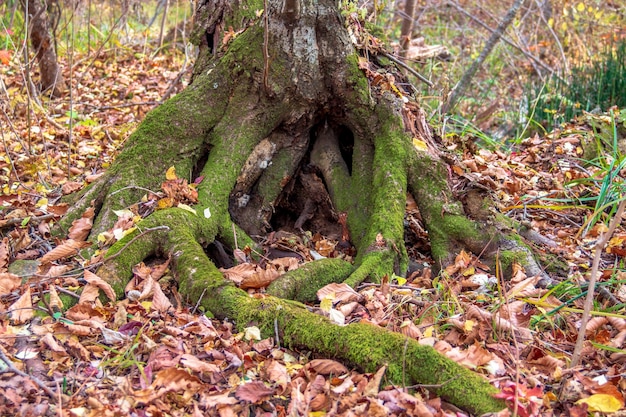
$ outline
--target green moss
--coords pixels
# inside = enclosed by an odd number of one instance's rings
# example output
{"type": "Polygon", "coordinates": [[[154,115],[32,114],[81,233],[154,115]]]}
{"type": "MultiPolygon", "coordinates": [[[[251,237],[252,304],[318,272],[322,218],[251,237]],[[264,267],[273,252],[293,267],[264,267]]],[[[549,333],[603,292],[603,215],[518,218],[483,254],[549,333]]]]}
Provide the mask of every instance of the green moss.
{"type": "Polygon", "coordinates": [[[243,1],[236,7],[233,8],[234,14],[226,16],[225,23],[225,28],[231,27],[236,31],[247,27],[252,22],[259,19],[258,13],[264,9],[264,0],[246,0],[248,1],[243,1]]]}
{"type": "Polygon", "coordinates": [[[363,72],[359,67],[359,56],[356,52],[346,57],[347,79],[355,93],[356,101],[352,103],[348,103],[352,111],[360,111],[358,119],[363,119],[367,118],[369,112],[371,116],[372,101],[370,98],[370,90],[369,83],[363,72]]]}
{"type": "Polygon", "coordinates": [[[304,303],[317,301],[317,291],[324,286],[331,283],[338,283],[343,281],[352,271],[353,267],[350,263],[340,259],[325,259],[308,263],[293,271],[289,271],[270,284],[267,289],[267,293],[276,297],[299,301],[304,303]]]}

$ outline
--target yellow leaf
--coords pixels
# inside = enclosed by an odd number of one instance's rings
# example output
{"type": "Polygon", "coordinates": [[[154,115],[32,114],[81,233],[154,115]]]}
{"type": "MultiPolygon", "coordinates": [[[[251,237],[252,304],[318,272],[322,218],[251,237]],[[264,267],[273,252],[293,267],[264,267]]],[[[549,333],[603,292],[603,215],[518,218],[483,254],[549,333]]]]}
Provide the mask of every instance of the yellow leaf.
{"type": "Polygon", "coordinates": [[[322,311],[328,312],[331,310],[333,302],[332,303],[332,299],[328,298],[323,298],[320,303],[320,307],[322,311]]]}
{"type": "Polygon", "coordinates": [[[597,412],[610,413],[618,411],[623,405],[618,399],[611,395],[605,394],[595,394],[588,397],[580,400],[575,403],[578,404],[584,403],[588,405],[588,410],[593,412],[597,412]]]}
{"type": "Polygon", "coordinates": [[[40,208],[48,205],[48,199],[46,198],[40,198],[35,205],[36,205],[36,207],[40,208]]]}
{"type": "Polygon", "coordinates": [[[177,178],[176,173],[175,166],[171,166],[166,172],[166,179],[169,180],[176,180],[177,178]]]}
{"type": "Polygon", "coordinates": [[[462,275],[466,277],[473,275],[476,273],[474,266],[470,266],[462,272],[462,275]]]}
{"type": "Polygon", "coordinates": [[[396,277],[396,278],[398,285],[402,285],[406,284],[407,280],[406,278],[400,277],[396,277]]]}
{"type": "Polygon", "coordinates": [[[424,330],[423,335],[425,338],[429,338],[434,336],[434,328],[433,326],[429,326],[424,330]]]}
{"type": "Polygon", "coordinates": [[[157,209],[163,209],[172,207],[174,202],[172,198],[166,197],[163,198],[158,200],[157,203],[157,209]]]}
{"type": "Polygon", "coordinates": [[[548,25],[552,28],[554,25],[554,19],[552,18],[551,17],[548,21],[548,25]]]}
{"type": "Polygon", "coordinates": [[[469,319],[467,320],[466,320],[463,326],[465,332],[471,332],[476,322],[470,319],[469,319]]]}
{"type": "Polygon", "coordinates": [[[196,211],[191,207],[188,205],[182,203],[178,203],[177,207],[181,209],[185,210],[195,215],[197,215],[196,211]]]}
{"type": "Polygon", "coordinates": [[[576,7],[576,8],[578,12],[581,12],[585,11],[586,7],[584,3],[582,2],[580,2],[576,7]]]}
{"type": "Polygon", "coordinates": [[[561,29],[564,31],[566,31],[568,27],[567,23],[565,22],[564,21],[561,25],[561,29]]]}
{"type": "Polygon", "coordinates": [[[413,138],[413,144],[415,148],[421,151],[427,151],[428,149],[428,148],[425,142],[419,139],[415,138],[413,138]]]}

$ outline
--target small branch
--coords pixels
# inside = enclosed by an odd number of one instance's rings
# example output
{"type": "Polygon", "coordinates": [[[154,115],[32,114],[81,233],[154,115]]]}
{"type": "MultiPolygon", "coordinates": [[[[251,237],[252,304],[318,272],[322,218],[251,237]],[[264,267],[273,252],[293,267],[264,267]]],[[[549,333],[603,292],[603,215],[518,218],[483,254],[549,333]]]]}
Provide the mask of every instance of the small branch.
{"type": "Polygon", "coordinates": [[[52,214],[46,214],[39,216],[31,216],[23,218],[13,218],[5,220],[0,221],[0,228],[8,227],[13,226],[20,224],[28,218],[28,222],[38,222],[48,220],[59,216],[52,214]]]}
{"type": "Polygon", "coordinates": [[[384,52],[383,55],[392,61],[401,66],[419,79],[430,87],[433,87],[433,83],[425,77],[416,71],[408,65],[400,60],[396,58],[392,55],[388,53],[384,52]]]}
{"type": "Polygon", "coordinates": [[[414,17],[416,2],[415,0],[407,0],[405,3],[405,15],[402,22],[401,29],[400,41],[401,49],[401,55],[403,59],[406,59],[407,53],[411,42],[414,19],[414,17]]]}
{"type": "Polygon", "coordinates": [[[601,255],[606,245],[613,234],[616,228],[621,222],[623,213],[626,206],[626,198],[620,202],[616,212],[609,226],[608,230],[597,242],[595,246],[595,252],[589,282],[588,292],[585,301],[583,314],[579,331],[575,347],[570,364],[570,368],[578,367],[585,338],[585,330],[590,316],[594,298],[595,290],[594,292],[598,272],[601,255]]]}
{"type": "Polygon", "coordinates": [[[443,103],[441,112],[445,114],[455,106],[460,97],[464,95],[465,91],[476,73],[503,35],[506,29],[511,23],[522,4],[524,0],[516,0],[511,7],[510,7],[502,21],[495,31],[491,35],[480,54],[474,61],[468,70],[466,70],[461,79],[452,91],[446,102],[443,103]]]}
{"type": "Polygon", "coordinates": [[[88,103],[80,103],[81,105],[93,107],[95,111],[109,110],[113,109],[129,107],[137,106],[152,105],[156,105],[161,104],[157,101],[150,101],[148,102],[139,102],[125,103],[114,105],[102,106],[98,106],[88,103]]]}
{"type": "Polygon", "coordinates": [[[7,357],[0,348],[0,359],[7,365],[7,369],[1,372],[0,373],[9,372],[19,375],[25,378],[29,378],[39,386],[52,400],[56,400],[56,394],[49,387],[44,384],[44,382],[33,376],[25,373],[22,371],[16,368],[12,361],[7,357]]]}
{"type": "MultiPolygon", "coordinates": [[[[506,43],[512,47],[518,50],[527,57],[546,70],[551,74],[554,73],[554,70],[539,59],[526,51],[521,47],[512,41],[506,36],[503,35],[501,39],[506,43]]],[[[451,5],[459,11],[493,34],[496,31],[480,19],[474,16],[461,7],[457,2],[453,1],[448,1],[447,4],[451,5]]]]}

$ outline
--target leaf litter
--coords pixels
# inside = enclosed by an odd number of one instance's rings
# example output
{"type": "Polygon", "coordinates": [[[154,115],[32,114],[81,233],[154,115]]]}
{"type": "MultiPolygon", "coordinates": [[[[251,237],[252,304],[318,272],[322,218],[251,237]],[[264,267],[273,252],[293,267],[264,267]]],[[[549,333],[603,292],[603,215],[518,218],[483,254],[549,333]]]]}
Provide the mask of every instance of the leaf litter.
{"type": "MultiPolygon", "coordinates": [[[[157,102],[173,78],[163,69],[171,58],[141,59],[135,54],[114,58],[106,53],[85,70],[75,89],[83,104],[77,115],[69,114],[66,102],[48,102],[48,113],[36,113],[37,125],[28,128],[18,99],[14,104],[0,103],[15,116],[12,124],[16,134],[0,146],[0,164],[3,186],[0,197],[0,415],[120,416],[125,415],[335,415],[460,416],[464,414],[422,387],[394,387],[386,381],[384,367],[374,374],[363,374],[329,358],[313,358],[310,353],[288,350],[272,338],[262,339],[256,327],[236,330],[231,322],[212,319],[180,301],[166,258],[135,266],[124,300],[103,304],[100,295],[114,298],[110,285],[88,269],[100,258],[84,259],[80,254],[92,226],[93,210],[89,209],[72,226],[64,240],[50,236],[50,225],[67,211],[55,198],[80,189],[107,169],[127,136],[150,108],[140,103],[157,102]],[[70,154],[66,150],[69,117],[75,117],[74,139],[70,154]],[[68,309],[63,300],[73,300],[68,309]]],[[[626,231],[619,228],[603,258],[607,298],[600,300],[602,311],[589,322],[582,368],[567,369],[577,332],[582,303],[578,296],[591,261],[590,245],[602,230],[599,223],[586,234],[579,233],[594,208],[562,201],[599,192],[596,184],[573,180],[600,173],[580,166],[584,135],[592,123],[606,123],[591,114],[551,137],[532,136],[510,153],[466,148],[467,143],[447,137],[445,145],[459,156],[450,171],[455,190],[488,189],[496,199],[495,209],[524,222],[530,232],[519,232],[540,251],[560,256],[568,262],[569,277],[548,290],[538,286],[539,277],[526,276],[523,267],[514,264],[511,281],[504,282],[474,255],[461,251],[454,262],[438,276],[433,275],[427,236],[414,200],[409,196],[407,204],[407,244],[413,263],[408,277],[385,277],[380,285],[365,284],[356,291],[341,284],[331,284],[319,290],[317,311],[340,323],[365,322],[394,331],[434,347],[441,353],[492,380],[512,410],[519,416],[584,415],[588,412],[613,412],[623,409],[626,318],[619,309],[626,300],[623,272],[611,266],[625,254],[626,231]]],[[[352,258],[337,242],[313,232],[303,237],[281,232],[267,236],[263,246],[275,256],[251,263],[248,249],[237,249],[238,266],[221,269],[227,278],[261,298],[265,287],[283,273],[321,256],[352,258]]],[[[155,209],[177,206],[186,209],[196,201],[195,182],[190,184],[168,169],[160,192],[149,193],[143,201],[121,213],[115,226],[98,237],[100,252],[127,233],[155,209]]],[[[419,149],[430,144],[420,126],[424,116],[408,103],[405,115],[419,149]]],[[[7,88],[19,97],[18,80],[7,76],[7,88]]],[[[392,77],[379,81],[382,88],[395,91],[392,77]]]]}

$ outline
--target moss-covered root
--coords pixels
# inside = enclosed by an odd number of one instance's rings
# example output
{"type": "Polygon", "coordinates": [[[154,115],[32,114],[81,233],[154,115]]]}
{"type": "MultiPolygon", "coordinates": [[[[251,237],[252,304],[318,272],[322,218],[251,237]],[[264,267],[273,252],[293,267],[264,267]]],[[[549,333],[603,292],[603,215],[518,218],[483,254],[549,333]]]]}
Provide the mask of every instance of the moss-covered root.
{"type": "Polygon", "coordinates": [[[346,326],[336,326],[324,317],[311,313],[302,305],[273,297],[254,299],[225,279],[205,255],[200,245],[188,234],[185,249],[177,259],[176,268],[181,278],[179,291],[192,304],[199,303],[205,309],[222,318],[227,317],[234,320],[240,328],[253,324],[261,328],[265,337],[274,336],[276,323],[283,343],[288,346],[308,349],[327,357],[333,357],[371,373],[384,365],[388,366],[388,378],[392,383],[409,385],[416,384],[440,385],[436,393],[461,408],[476,414],[480,414],[503,409],[505,403],[492,397],[496,390],[483,377],[468,370],[443,356],[430,347],[419,345],[415,340],[407,340],[404,336],[371,325],[353,324],[346,326]]]}
{"type": "Polygon", "coordinates": [[[425,152],[414,150],[410,155],[408,183],[408,188],[416,200],[430,238],[433,256],[439,265],[444,265],[452,261],[458,252],[462,249],[467,249],[477,254],[490,250],[489,245],[495,247],[498,242],[494,238],[494,228],[486,226],[482,227],[467,217],[462,206],[454,197],[447,182],[447,166],[439,159],[425,152]]]}
{"type": "MultiPolygon", "coordinates": [[[[483,377],[446,358],[428,346],[424,346],[399,334],[367,324],[353,324],[346,326],[336,326],[324,317],[311,313],[302,306],[272,297],[260,300],[251,298],[245,293],[232,285],[215,279],[218,275],[212,274],[205,283],[210,288],[200,303],[219,317],[231,317],[240,327],[254,324],[261,328],[265,337],[274,336],[277,323],[282,344],[294,348],[306,348],[327,357],[333,357],[367,372],[374,372],[384,365],[388,366],[387,377],[389,382],[400,385],[426,384],[440,387],[434,391],[448,401],[465,410],[478,415],[505,409],[505,403],[493,397],[497,390],[483,377]]],[[[196,282],[195,295],[206,285],[196,282]]],[[[192,297],[189,301],[194,302],[196,298],[192,297]]],[[[201,277],[196,274],[196,281],[201,277]]]]}
{"type": "Polygon", "coordinates": [[[102,267],[98,270],[98,274],[112,285],[118,297],[124,296],[124,289],[126,285],[126,280],[130,277],[133,266],[154,254],[171,254],[175,267],[180,268],[180,262],[181,254],[189,250],[196,252],[198,246],[204,259],[210,263],[197,241],[201,240],[207,242],[213,241],[217,235],[218,226],[214,219],[204,219],[189,212],[178,208],[173,208],[154,213],[139,224],[138,230],[126,236],[111,247],[108,251],[102,267]]]}
{"type": "Polygon", "coordinates": [[[379,283],[384,275],[388,275],[394,270],[394,266],[397,262],[395,254],[388,248],[382,248],[367,253],[363,256],[362,261],[344,282],[351,287],[355,288],[364,281],[369,278],[373,282],[379,283]]]}
{"type": "Polygon", "coordinates": [[[265,326],[273,321],[273,317],[279,316],[284,343],[291,346],[304,346],[325,355],[332,356],[369,372],[374,372],[384,365],[388,365],[387,376],[390,382],[400,385],[424,384],[441,387],[434,390],[436,394],[459,407],[472,413],[479,415],[504,409],[506,404],[492,396],[498,391],[483,377],[446,358],[429,346],[422,346],[414,340],[393,332],[370,325],[357,323],[342,327],[330,323],[326,318],[314,315],[302,309],[292,306],[280,304],[280,309],[273,300],[252,302],[250,308],[256,313],[256,321],[263,321],[265,326]]]}
{"type": "MultiPolygon", "coordinates": [[[[123,278],[129,277],[131,267],[154,251],[166,249],[174,252],[173,267],[180,279],[179,292],[191,303],[200,305],[217,316],[234,319],[240,327],[254,323],[262,329],[265,336],[273,335],[276,322],[282,339],[289,346],[307,348],[325,356],[337,358],[371,373],[384,365],[388,366],[388,377],[391,382],[399,384],[418,384],[441,385],[435,392],[464,410],[479,414],[504,408],[504,404],[492,396],[495,390],[485,379],[444,357],[431,348],[419,344],[402,336],[371,325],[357,324],[341,327],[333,324],[324,317],[311,313],[299,304],[271,297],[260,300],[254,299],[225,279],[205,254],[203,248],[197,241],[198,234],[211,235],[211,230],[205,230],[206,222],[200,222],[196,216],[178,208],[155,213],[151,220],[157,224],[168,224],[170,231],[124,238],[111,249],[110,253],[121,253],[106,264],[106,268],[100,272],[114,287],[118,295],[122,293],[125,283],[123,278]]],[[[216,233],[217,225],[212,230],[216,233]]]]}
{"type": "Polygon", "coordinates": [[[324,259],[306,264],[296,270],[287,272],[270,284],[267,290],[267,294],[280,298],[294,300],[304,303],[317,301],[316,294],[317,290],[328,284],[341,282],[352,272],[353,267],[350,263],[340,259],[324,259]]]}

